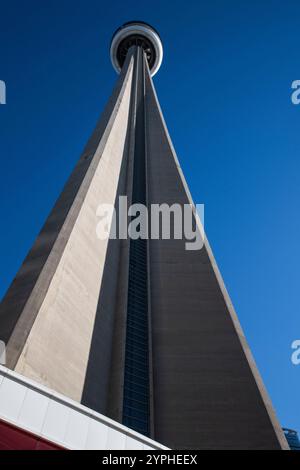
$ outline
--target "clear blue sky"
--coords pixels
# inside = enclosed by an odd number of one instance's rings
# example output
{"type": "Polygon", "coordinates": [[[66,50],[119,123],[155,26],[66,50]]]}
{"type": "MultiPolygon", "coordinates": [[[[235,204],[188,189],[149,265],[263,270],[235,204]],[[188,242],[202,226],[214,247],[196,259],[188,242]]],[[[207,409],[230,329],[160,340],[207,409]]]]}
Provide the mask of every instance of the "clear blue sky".
{"type": "Polygon", "coordinates": [[[80,154],[113,87],[116,76],[109,59],[108,49],[111,36],[115,29],[125,21],[139,19],[149,22],[161,32],[165,54],[162,66],[155,78],[156,87],[172,138],[195,202],[206,204],[206,230],[227,287],[282,425],[300,429],[299,393],[300,367],[292,366],[290,343],[300,337],[300,287],[299,283],[300,239],[299,201],[300,195],[300,143],[299,139],[300,107],[292,105],[290,98],[291,81],[300,79],[299,35],[300,1],[256,0],[248,1],[228,0],[125,2],[84,0],[20,1],[0,2],[1,25],[0,34],[0,79],[7,83],[7,106],[0,106],[1,204],[0,259],[1,263],[0,296],[4,293],[29,249],[80,154]]]}

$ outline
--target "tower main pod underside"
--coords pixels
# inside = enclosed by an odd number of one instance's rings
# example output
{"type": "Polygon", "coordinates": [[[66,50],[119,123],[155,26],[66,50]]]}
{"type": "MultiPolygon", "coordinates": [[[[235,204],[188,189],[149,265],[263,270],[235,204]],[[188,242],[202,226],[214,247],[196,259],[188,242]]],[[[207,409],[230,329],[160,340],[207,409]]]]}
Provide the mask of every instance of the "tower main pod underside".
{"type": "Polygon", "coordinates": [[[143,433],[172,448],[201,449],[271,449],[288,448],[240,327],[208,243],[199,251],[185,251],[185,240],[148,240],[143,243],[127,240],[99,240],[96,235],[97,207],[102,203],[115,203],[122,194],[128,196],[128,203],[143,202],[149,207],[153,204],[190,204],[191,199],[164,122],[143,51],[140,47],[131,47],[108,105],[70,178],[21,268],[4,298],[0,308],[0,339],[6,341],[8,367],[143,433]]]}

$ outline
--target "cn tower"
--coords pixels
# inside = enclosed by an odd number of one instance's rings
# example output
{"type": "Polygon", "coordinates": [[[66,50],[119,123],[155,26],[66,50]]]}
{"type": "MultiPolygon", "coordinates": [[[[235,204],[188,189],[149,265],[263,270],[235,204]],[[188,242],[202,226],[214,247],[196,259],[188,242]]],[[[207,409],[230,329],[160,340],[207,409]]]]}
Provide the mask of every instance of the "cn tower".
{"type": "MultiPolygon", "coordinates": [[[[1,409],[15,385],[2,385],[12,383],[36,393],[28,406],[45,415],[42,422],[46,423],[50,407],[41,410],[42,396],[64,407],[56,417],[50,434],[41,428],[26,426],[33,433],[64,447],[82,448],[79,438],[72,444],[58,433],[62,426],[66,426],[65,437],[82,432],[85,427],[72,425],[68,418],[61,424],[65,409],[77,410],[83,421],[95,419],[124,437],[125,449],[128,436],[146,448],[199,449],[282,449],[287,445],[206,237],[202,249],[186,251],[184,238],[117,238],[99,239],[96,232],[98,207],[102,204],[117,206],[118,198],[126,196],[129,205],[141,204],[150,209],[154,205],[194,205],[165,123],[152,78],[158,81],[163,58],[163,44],[159,33],[147,23],[135,21],[122,25],[113,35],[110,47],[111,64],[119,75],[114,89],[105,109],[64,188],[1,303],[0,312],[0,339],[6,343],[7,368],[2,368],[3,382],[0,386],[0,420],[19,429],[23,426],[18,417],[25,416],[21,407],[16,415],[1,409]]],[[[88,442],[97,449],[102,446],[99,432],[88,442]]],[[[196,230],[203,230],[194,212],[196,230]]],[[[171,77],[176,80],[176,70],[168,70],[171,77]]],[[[88,422],[87,437],[93,426],[88,422]]]]}

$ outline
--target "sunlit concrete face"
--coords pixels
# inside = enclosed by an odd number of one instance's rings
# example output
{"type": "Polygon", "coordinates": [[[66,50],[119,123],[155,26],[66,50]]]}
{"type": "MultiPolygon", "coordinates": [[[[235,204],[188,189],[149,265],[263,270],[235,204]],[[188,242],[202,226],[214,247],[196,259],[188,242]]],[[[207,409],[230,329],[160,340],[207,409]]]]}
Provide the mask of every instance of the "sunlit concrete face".
{"type": "Polygon", "coordinates": [[[3,300],[0,311],[0,338],[7,342],[7,366],[67,396],[172,448],[203,449],[280,449],[287,445],[255,364],[208,243],[200,251],[186,251],[185,240],[148,240],[141,244],[127,239],[100,241],[96,236],[96,208],[102,202],[114,202],[119,195],[126,195],[129,202],[144,202],[148,208],[153,204],[192,204],[191,197],[168,133],[155,92],[143,45],[132,45],[129,50],[114,92],[80,160],[33,247],[3,300]]]}
{"type": "Polygon", "coordinates": [[[98,165],[90,184],[81,208],[44,299],[15,368],[17,372],[42,382],[75,400],[81,400],[95,317],[105,261],[107,250],[107,240],[97,239],[95,228],[97,224],[97,208],[99,204],[114,203],[122,159],[128,122],[132,69],[121,101],[120,106],[98,165]],[[64,360],[58,368],[62,357],[64,360]]]}

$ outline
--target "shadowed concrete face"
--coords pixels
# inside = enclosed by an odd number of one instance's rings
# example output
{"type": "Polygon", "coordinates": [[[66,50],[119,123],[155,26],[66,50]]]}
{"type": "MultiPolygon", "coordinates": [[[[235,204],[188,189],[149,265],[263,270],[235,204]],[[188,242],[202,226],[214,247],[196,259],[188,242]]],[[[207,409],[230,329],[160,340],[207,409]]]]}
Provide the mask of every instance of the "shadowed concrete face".
{"type": "Polygon", "coordinates": [[[143,202],[150,208],[151,204],[188,204],[192,202],[164,122],[144,54],[140,47],[131,47],[113,95],[80,160],[33,247],[2,302],[0,310],[0,338],[8,343],[7,354],[8,366],[19,372],[142,432],[171,448],[228,449],[278,449],[287,445],[252,357],[208,243],[199,251],[186,251],[185,240],[149,240],[141,245],[127,240],[100,241],[96,236],[96,210],[100,203],[114,203],[119,195],[126,195],[129,202],[143,202]],[[142,350],[138,343],[143,337],[142,350]],[[134,331],[138,331],[136,344],[134,331]]]}
{"type": "MultiPolygon", "coordinates": [[[[208,244],[198,251],[185,251],[185,240],[150,240],[149,245],[149,256],[151,287],[151,311],[153,362],[154,418],[155,438],[173,448],[234,449],[275,449],[285,442],[252,357],[247,352],[248,347],[208,244]]],[[[146,134],[148,157],[148,201],[155,204],[168,203],[188,204],[192,202],[161,113],[150,75],[146,76],[146,134]]]]}

